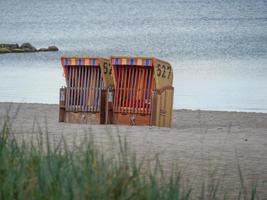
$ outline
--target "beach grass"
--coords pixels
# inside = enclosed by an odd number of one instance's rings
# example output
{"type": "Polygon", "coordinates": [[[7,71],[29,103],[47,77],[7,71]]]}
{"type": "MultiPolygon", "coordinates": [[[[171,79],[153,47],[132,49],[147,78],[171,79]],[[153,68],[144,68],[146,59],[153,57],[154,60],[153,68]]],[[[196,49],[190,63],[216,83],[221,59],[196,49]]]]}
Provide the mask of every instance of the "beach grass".
{"type": "MultiPolygon", "coordinates": [[[[70,148],[63,137],[58,144],[51,146],[49,140],[49,134],[45,133],[41,133],[37,143],[32,142],[18,141],[12,134],[12,121],[10,117],[6,117],[0,128],[0,199],[104,199],[157,199],[161,200],[168,199],[227,199],[227,192],[219,192],[220,185],[218,181],[211,182],[206,188],[204,183],[200,186],[201,190],[199,194],[193,196],[191,192],[195,189],[183,183],[182,175],[177,168],[173,168],[168,175],[165,174],[158,157],[156,156],[151,165],[138,159],[135,153],[131,152],[126,139],[122,138],[118,135],[118,150],[114,153],[107,153],[95,144],[93,136],[88,133],[89,137],[84,139],[82,143],[74,146],[70,148]]],[[[239,166],[241,190],[236,192],[239,199],[256,199],[256,186],[248,190],[244,187],[244,182],[242,172],[239,166]]]]}

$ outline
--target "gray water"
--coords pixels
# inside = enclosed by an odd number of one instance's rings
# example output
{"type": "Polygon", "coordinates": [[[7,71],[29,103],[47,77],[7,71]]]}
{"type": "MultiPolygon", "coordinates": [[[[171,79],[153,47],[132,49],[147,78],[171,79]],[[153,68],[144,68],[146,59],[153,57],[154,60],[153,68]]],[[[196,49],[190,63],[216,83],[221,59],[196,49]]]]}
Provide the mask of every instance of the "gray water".
{"type": "Polygon", "coordinates": [[[65,84],[59,59],[61,55],[69,55],[108,56],[112,55],[149,56],[154,56],[171,62],[174,69],[174,83],[175,91],[174,108],[267,112],[267,0],[184,0],[180,1],[170,0],[132,0],[95,0],[87,1],[77,0],[72,2],[67,0],[48,0],[44,1],[28,0],[0,0],[0,43],[17,43],[30,42],[38,48],[53,45],[60,47],[60,52],[54,52],[23,54],[10,54],[0,55],[0,101],[32,102],[45,103],[58,103],[58,88],[65,84]]]}

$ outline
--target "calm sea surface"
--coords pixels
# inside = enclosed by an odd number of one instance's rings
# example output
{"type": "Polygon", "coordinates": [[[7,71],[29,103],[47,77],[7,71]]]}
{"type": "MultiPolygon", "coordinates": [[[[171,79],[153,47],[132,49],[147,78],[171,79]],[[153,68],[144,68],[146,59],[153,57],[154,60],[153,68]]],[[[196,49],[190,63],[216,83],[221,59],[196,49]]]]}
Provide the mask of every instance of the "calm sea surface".
{"type": "Polygon", "coordinates": [[[26,54],[10,54],[0,55],[0,101],[32,102],[45,103],[58,103],[58,88],[65,84],[59,59],[61,55],[78,55],[101,56],[119,55],[144,56],[153,56],[170,61],[174,69],[174,79],[175,95],[174,108],[247,111],[267,112],[267,0],[185,0],[181,1],[169,0],[132,0],[92,0],[88,1],[48,0],[44,1],[28,0],[0,0],[0,43],[17,43],[30,42],[38,48],[55,45],[61,48],[59,52],[36,53],[26,54]]]}

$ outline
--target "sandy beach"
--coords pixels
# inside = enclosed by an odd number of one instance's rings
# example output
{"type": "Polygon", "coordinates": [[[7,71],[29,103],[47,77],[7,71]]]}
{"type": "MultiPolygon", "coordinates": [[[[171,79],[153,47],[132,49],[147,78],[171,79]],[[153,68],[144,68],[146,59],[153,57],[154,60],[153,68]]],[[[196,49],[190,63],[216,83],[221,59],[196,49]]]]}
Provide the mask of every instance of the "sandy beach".
{"type": "Polygon", "coordinates": [[[263,199],[267,199],[267,114],[261,113],[224,112],[208,111],[175,110],[173,117],[173,128],[169,128],[125,126],[107,125],[89,125],[58,123],[58,105],[47,104],[9,103],[0,103],[0,123],[1,127],[8,109],[10,117],[15,116],[13,123],[13,131],[16,137],[22,137],[27,140],[37,135],[40,131],[47,132],[55,142],[59,141],[62,135],[71,145],[75,140],[83,139],[84,135],[94,134],[96,142],[104,146],[109,142],[111,137],[115,138],[119,135],[125,137],[129,143],[130,148],[140,155],[152,156],[158,153],[161,162],[165,171],[169,170],[173,163],[177,164],[178,168],[182,171],[185,179],[192,185],[201,183],[204,180],[208,182],[215,180],[220,179],[220,184],[232,199],[237,199],[240,183],[240,179],[238,171],[238,164],[240,165],[246,188],[251,189],[253,184],[257,184],[258,195],[263,199]]]}

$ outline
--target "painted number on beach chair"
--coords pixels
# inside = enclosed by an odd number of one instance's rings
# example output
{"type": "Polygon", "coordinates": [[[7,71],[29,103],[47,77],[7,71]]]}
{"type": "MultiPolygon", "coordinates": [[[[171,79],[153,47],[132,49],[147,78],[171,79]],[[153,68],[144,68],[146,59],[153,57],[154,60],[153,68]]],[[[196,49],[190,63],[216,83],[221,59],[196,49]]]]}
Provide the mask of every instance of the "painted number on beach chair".
{"type": "Polygon", "coordinates": [[[169,79],[171,74],[171,67],[169,66],[165,67],[167,66],[159,64],[157,66],[157,76],[160,77],[169,79]],[[168,76],[166,76],[167,70],[168,72],[168,76]]]}
{"type": "Polygon", "coordinates": [[[162,65],[158,64],[157,69],[157,76],[159,76],[160,78],[162,71],[161,70],[161,66],[162,65]]]}
{"type": "Polygon", "coordinates": [[[111,74],[112,72],[112,68],[111,70],[110,64],[109,64],[105,62],[104,63],[103,67],[104,65],[104,74],[108,74],[107,73],[111,74]]]}

